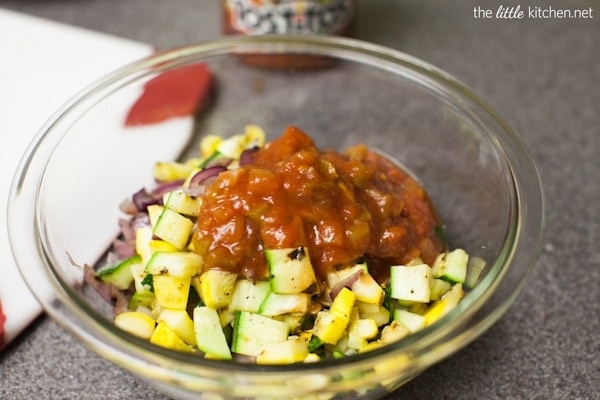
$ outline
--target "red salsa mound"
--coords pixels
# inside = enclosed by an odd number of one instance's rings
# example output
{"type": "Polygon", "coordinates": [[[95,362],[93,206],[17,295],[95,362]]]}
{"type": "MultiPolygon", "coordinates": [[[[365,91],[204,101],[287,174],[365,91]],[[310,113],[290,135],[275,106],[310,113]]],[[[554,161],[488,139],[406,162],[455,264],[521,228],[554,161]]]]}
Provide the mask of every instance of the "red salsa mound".
{"type": "Polygon", "coordinates": [[[361,260],[367,261],[370,272],[380,284],[388,280],[390,265],[408,263],[418,256],[430,266],[444,246],[435,229],[440,223],[425,190],[408,174],[392,162],[362,145],[353,146],[342,153],[331,150],[320,151],[312,139],[299,128],[291,126],[278,138],[255,152],[251,158],[238,168],[220,173],[216,181],[206,188],[199,213],[198,226],[193,238],[195,251],[204,258],[204,269],[218,269],[230,271],[250,279],[264,279],[268,275],[264,250],[306,246],[317,276],[324,283],[328,272],[348,267],[361,260]]]}

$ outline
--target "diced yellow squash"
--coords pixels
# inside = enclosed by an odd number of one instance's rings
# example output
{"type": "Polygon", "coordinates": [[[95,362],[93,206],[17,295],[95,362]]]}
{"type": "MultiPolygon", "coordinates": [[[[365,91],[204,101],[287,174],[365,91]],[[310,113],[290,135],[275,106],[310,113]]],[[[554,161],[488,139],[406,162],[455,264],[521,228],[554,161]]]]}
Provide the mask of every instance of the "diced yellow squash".
{"type": "Polygon", "coordinates": [[[115,316],[114,322],[117,327],[131,334],[144,339],[149,339],[153,334],[155,327],[155,320],[146,314],[138,311],[128,311],[115,316]]]}
{"type": "Polygon", "coordinates": [[[362,353],[374,350],[383,346],[385,344],[380,340],[376,340],[374,341],[368,342],[365,346],[359,349],[359,353],[362,353]]]}
{"type": "Polygon", "coordinates": [[[379,333],[378,328],[374,320],[370,319],[358,319],[353,321],[349,324],[348,331],[348,346],[349,348],[358,350],[366,346],[369,340],[375,338],[379,333]]]}
{"type": "Polygon", "coordinates": [[[219,318],[221,326],[224,327],[231,324],[235,317],[235,314],[232,312],[227,308],[224,308],[217,311],[218,313],[219,318]]]}
{"type": "Polygon", "coordinates": [[[193,167],[184,163],[174,162],[173,161],[167,162],[160,161],[155,163],[153,172],[155,180],[159,182],[169,182],[184,179],[187,177],[193,168],[193,167]]]}
{"type": "Polygon", "coordinates": [[[151,227],[145,226],[136,229],[136,234],[135,245],[136,253],[140,255],[142,264],[146,264],[151,257],[152,256],[152,252],[149,246],[149,244],[153,237],[153,232],[151,227]]]}
{"type": "Polygon", "coordinates": [[[331,314],[345,318],[348,323],[348,321],[355,303],[356,297],[354,293],[348,288],[344,287],[338,294],[333,301],[331,306],[329,310],[331,314]]]}
{"type": "Polygon", "coordinates": [[[288,364],[305,361],[305,360],[309,353],[307,343],[304,339],[297,338],[291,338],[285,341],[273,343],[263,347],[261,352],[256,358],[257,364],[288,364]]]}
{"type": "Polygon", "coordinates": [[[217,144],[216,149],[222,155],[229,158],[238,159],[244,149],[244,143],[242,135],[235,135],[222,140],[217,144]]]}
{"type": "Polygon", "coordinates": [[[196,336],[194,332],[194,324],[186,310],[177,310],[165,308],[160,313],[157,319],[157,322],[163,322],[190,346],[196,346],[196,336]]]}
{"type": "Polygon", "coordinates": [[[448,303],[445,299],[440,299],[432,304],[429,308],[424,314],[425,320],[425,326],[428,326],[434,323],[449,311],[448,303]]]}
{"type": "Polygon", "coordinates": [[[324,310],[317,313],[313,330],[313,335],[317,336],[322,342],[329,344],[336,344],[343,336],[348,323],[348,318],[334,314],[326,310],[324,310]]]}
{"type": "Polygon", "coordinates": [[[387,344],[392,343],[401,339],[409,335],[411,331],[406,327],[398,322],[393,320],[389,325],[385,326],[382,330],[380,338],[380,342],[383,344],[387,344]]]}
{"type": "Polygon", "coordinates": [[[378,327],[373,319],[357,319],[351,323],[348,329],[348,332],[367,339],[373,339],[379,334],[378,327]]]}
{"type": "Polygon", "coordinates": [[[368,303],[378,304],[382,304],[384,299],[384,292],[382,288],[372,276],[368,273],[361,273],[356,280],[352,283],[351,288],[352,292],[356,295],[356,300],[362,301],[368,303]]]}
{"type": "Polygon", "coordinates": [[[237,278],[237,274],[221,270],[211,269],[202,273],[198,279],[194,279],[192,283],[202,301],[206,306],[217,310],[228,306],[232,299],[237,278]]]}
{"type": "Polygon", "coordinates": [[[329,310],[324,310],[317,313],[313,330],[313,335],[317,336],[322,342],[330,344],[336,344],[344,334],[352,314],[356,298],[353,292],[349,289],[344,287],[335,298],[329,310]]]}
{"type": "Polygon", "coordinates": [[[258,125],[250,124],[245,126],[245,130],[243,140],[243,145],[247,148],[252,146],[256,146],[261,147],[264,145],[266,137],[265,132],[258,125]]]}
{"type": "Polygon", "coordinates": [[[208,157],[212,155],[216,151],[219,144],[223,139],[217,135],[208,135],[203,137],[200,143],[200,155],[203,157],[208,157]]]}
{"type": "Polygon", "coordinates": [[[179,251],[179,249],[172,245],[172,244],[160,239],[153,239],[149,241],[148,246],[150,250],[151,254],[153,254],[160,251],[165,252],[174,252],[179,251]]]}
{"type": "Polygon", "coordinates": [[[186,309],[187,305],[191,280],[191,277],[179,278],[167,275],[153,275],[153,284],[156,300],[162,308],[177,309],[182,310],[186,309]]]}
{"type": "Polygon", "coordinates": [[[156,326],[152,335],[150,338],[150,342],[156,345],[166,348],[182,352],[189,353],[195,353],[195,348],[189,345],[171,329],[163,322],[159,322],[156,326]]]}
{"type": "Polygon", "coordinates": [[[461,283],[455,283],[449,291],[444,294],[440,300],[433,302],[424,315],[425,319],[425,326],[428,326],[434,323],[445,315],[457,305],[464,294],[461,283]]]}
{"type": "Polygon", "coordinates": [[[317,362],[321,360],[320,356],[317,354],[313,353],[309,353],[305,358],[303,361],[305,363],[317,362]]]}

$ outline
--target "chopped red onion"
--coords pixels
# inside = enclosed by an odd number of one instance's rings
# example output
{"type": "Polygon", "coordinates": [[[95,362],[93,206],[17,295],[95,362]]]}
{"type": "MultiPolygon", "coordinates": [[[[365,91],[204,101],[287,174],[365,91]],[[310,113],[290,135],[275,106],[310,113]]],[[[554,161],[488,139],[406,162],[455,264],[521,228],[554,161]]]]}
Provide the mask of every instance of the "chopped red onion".
{"type": "Polygon", "coordinates": [[[158,200],[159,200],[159,204],[162,204],[162,196],[166,193],[174,190],[179,188],[184,182],[183,178],[182,180],[177,180],[164,183],[161,184],[152,190],[151,195],[158,200]]]}
{"type": "Polygon", "coordinates": [[[332,301],[336,297],[343,288],[346,287],[350,288],[355,281],[359,278],[360,274],[363,272],[359,270],[339,282],[332,288],[331,289],[330,294],[332,301]]]}
{"type": "Polygon", "coordinates": [[[203,169],[190,178],[189,187],[192,188],[202,185],[206,185],[208,179],[212,178],[216,178],[220,173],[227,170],[226,166],[218,165],[213,166],[209,167],[203,169]]]}
{"type": "Polygon", "coordinates": [[[153,195],[153,194],[148,192],[144,187],[137,192],[133,194],[132,199],[135,206],[138,211],[145,211],[149,205],[156,204],[158,203],[159,199],[158,197],[153,195]]]}
{"type": "Polygon", "coordinates": [[[135,241],[127,241],[119,239],[115,239],[112,244],[113,248],[120,259],[125,259],[135,255],[136,254],[135,245],[135,241]]]}
{"type": "Polygon", "coordinates": [[[137,206],[135,204],[132,199],[126,199],[119,205],[119,209],[124,213],[126,214],[133,215],[137,212],[138,212],[137,206]]]}
{"type": "Polygon", "coordinates": [[[94,269],[90,265],[86,264],[84,266],[84,281],[92,287],[102,298],[108,302],[112,301],[111,300],[111,287],[103,282],[98,278],[97,279],[94,269]]]}
{"type": "Polygon", "coordinates": [[[239,163],[241,166],[246,165],[252,162],[254,158],[254,156],[259,149],[260,148],[256,146],[254,147],[243,150],[241,154],[239,163]]]}
{"type": "Polygon", "coordinates": [[[233,160],[232,158],[224,157],[219,157],[209,161],[203,168],[205,169],[217,166],[221,166],[225,167],[229,166],[232,162],[233,160]]]}

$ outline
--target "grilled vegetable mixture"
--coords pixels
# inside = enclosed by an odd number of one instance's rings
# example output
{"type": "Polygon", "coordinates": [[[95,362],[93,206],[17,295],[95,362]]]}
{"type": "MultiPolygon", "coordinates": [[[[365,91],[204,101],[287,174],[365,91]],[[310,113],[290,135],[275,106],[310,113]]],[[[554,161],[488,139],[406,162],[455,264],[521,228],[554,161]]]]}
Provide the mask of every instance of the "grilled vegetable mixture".
{"type": "Polygon", "coordinates": [[[394,342],[431,324],[451,310],[478,279],[485,262],[459,249],[448,250],[440,235],[440,222],[423,188],[399,167],[361,144],[342,152],[319,150],[311,138],[295,126],[288,127],[278,139],[265,144],[265,134],[258,126],[249,125],[242,134],[223,139],[214,135],[203,138],[199,157],[183,162],[157,162],[154,168],[155,189],[142,189],[121,205],[121,236],[115,241],[104,265],[97,270],[86,266],[86,280],[114,304],[116,326],[159,346],[208,358],[267,364],[297,363],[351,355],[394,342]]]}

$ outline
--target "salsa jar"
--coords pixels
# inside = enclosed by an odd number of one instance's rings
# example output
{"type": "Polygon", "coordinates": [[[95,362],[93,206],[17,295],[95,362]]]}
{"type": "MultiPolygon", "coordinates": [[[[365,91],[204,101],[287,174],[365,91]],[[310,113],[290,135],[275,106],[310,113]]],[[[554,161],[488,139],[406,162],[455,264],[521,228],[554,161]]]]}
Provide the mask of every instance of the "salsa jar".
{"type": "Polygon", "coordinates": [[[355,0],[222,0],[223,20],[223,33],[230,34],[260,35],[265,34],[320,34],[346,36],[350,36],[356,15],[356,5],[355,0]]]}
{"type": "MultiPolygon", "coordinates": [[[[351,36],[356,17],[356,0],[222,0],[223,22],[223,33],[227,35],[266,35],[270,34],[291,35],[322,35],[351,36]]],[[[273,54],[245,53],[239,55],[247,65],[263,68],[290,69],[311,69],[329,67],[333,61],[327,57],[322,56],[299,54],[273,54]]]]}

